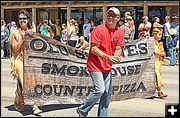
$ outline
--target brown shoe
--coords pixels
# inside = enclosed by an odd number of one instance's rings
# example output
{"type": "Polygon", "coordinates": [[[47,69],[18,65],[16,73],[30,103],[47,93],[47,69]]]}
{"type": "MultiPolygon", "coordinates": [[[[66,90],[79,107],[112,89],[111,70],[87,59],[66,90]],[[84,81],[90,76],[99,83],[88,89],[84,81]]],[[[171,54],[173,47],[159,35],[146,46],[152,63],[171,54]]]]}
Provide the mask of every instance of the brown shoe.
{"type": "Polygon", "coordinates": [[[158,92],[158,97],[161,98],[167,97],[169,95],[163,94],[161,91],[159,94],[158,92]]]}
{"type": "Polygon", "coordinates": [[[79,117],[87,117],[80,112],[79,108],[78,107],[76,110],[76,111],[79,115],[79,117]]]}

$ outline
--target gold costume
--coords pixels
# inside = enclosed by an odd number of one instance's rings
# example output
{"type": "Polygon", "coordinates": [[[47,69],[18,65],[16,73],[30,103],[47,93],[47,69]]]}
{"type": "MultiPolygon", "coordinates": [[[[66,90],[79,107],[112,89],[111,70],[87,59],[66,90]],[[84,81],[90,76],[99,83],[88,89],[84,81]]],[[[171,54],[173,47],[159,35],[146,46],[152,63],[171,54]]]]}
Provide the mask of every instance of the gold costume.
{"type": "MultiPolygon", "coordinates": [[[[17,89],[15,93],[16,95],[14,103],[15,104],[15,108],[18,109],[22,108],[23,104],[24,105],[23,95],[22,91],[23,93],[23,45],[22,48],[17,52],[15,54],[11,48],[11,64],[10,71],[12,75],[14,78],[15,79],[17,80],[17,89]]],[[[20,30],[13,30],[11,34],[10,35],[10,45],[12,49],[11,39],[12,40],[17,40],[18,42],[18,39],[22,38],[21,33],[20,35],[20,30]]]]}
{"type": "MultiPolygon", "coordinates": [[[[164,85],[162,81],[162,76],[160,71],[161,67],[161,65],[163,58],[161,55],[155,55],[155,70],[157,81],[157,87],[164,87],[164,85]]],[[[155,46],[155,53],[160,53],[164,52],[163,46],[163,42],[159,42],[155,40],[154,42],[155,46]]]]}

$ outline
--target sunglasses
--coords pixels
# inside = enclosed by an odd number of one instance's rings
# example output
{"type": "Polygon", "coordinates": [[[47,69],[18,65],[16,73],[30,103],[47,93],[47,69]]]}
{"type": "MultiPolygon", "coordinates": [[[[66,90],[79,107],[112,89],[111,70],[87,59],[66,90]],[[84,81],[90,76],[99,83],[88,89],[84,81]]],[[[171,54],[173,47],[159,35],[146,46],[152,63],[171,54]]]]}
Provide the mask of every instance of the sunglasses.
{"type": "Polygon", "coordinates": [[[113,17],[114,18],[118,16],[119,15],[113,14],[108,14],[107,17],[113,17]]]}
{"type": "Polygon", "coordinates": [[[27,20],[27,18],[19,18],[19,20],[23,20],[21,19],[26,20],[27,20]]]}

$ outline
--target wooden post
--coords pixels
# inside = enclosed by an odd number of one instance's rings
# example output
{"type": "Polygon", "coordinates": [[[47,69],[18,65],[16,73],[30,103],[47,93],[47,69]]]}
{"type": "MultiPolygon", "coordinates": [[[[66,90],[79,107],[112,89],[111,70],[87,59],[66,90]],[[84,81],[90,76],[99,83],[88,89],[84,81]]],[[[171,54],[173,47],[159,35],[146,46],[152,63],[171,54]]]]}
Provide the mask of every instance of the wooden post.
{"type": "Polygon", "coordinates": [[[103,6],[103,23],[105,21],[107,13],[107,6],[103,6]]]}
{"type": "Polygon", "coordinates": [[[35,31],[36,31],[36,19],[37,21],[36,16],[36,8],[34,6],[32,9],[32,25],[35,31]]]}
{"type": "Polygon", "coordinates": [[[148,6],[145,2],[144,6],[144,10],[143,14],[144,16],[148,16],[148,6]]]}
{"type": "Polygon", "coordinates": [[[70,23],[71,15],[71,7],[67,7],[67,25],[68,23],[69,21],[70,23]]]}
{"type": "Polygon", "coordinates": [[[4,10],[5,9],[1,8],[1,20],[4,20],[4,10]]]}
{"type": "Polygon", "coordinates": [[[104,22],[107,14],[107,6],[103,6],[103,20],[104,22]]]}

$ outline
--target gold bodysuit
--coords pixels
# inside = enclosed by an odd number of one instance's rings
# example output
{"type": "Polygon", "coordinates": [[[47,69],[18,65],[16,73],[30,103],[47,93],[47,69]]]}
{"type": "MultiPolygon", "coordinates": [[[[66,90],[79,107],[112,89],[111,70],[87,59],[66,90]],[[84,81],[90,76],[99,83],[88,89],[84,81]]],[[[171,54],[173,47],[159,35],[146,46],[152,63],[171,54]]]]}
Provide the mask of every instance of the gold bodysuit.
{"type": "MultiPolygon", "coordinates": [[[[16,110],[18,110],[22,108],[24,104],[23,93],[23,45],[20,50],[17,52],[16,53],[11,49],[11,63],[10,71],[12,75],[14,78],[15,79],[17,80],[17,88],[15,94],[16,94],[14,102],[16,110]]],[[[13,30],[11,34],[10,35],[10,49],[11,47],[12,48],[11,40],[17,40],[18,42],[18,39],[22,38],[21,33],[20,35],[20,30],[13,30]]]]}
{"type": "MultiPolygon", "coordinates": [[[[155,58],[155,71],[157,79],[157,87],[161,87],[162,86],[163,88],[164,85],[162,81],[162,76],[160,71],[161,67],[161,65],[163,57],[160,55],[156,55],[155,58]]],[[[155,40],[154,42],[155,46],[155,53],[162,53],[164,50],[163,46],[163,42],[159,42],[155,40]]]]}

